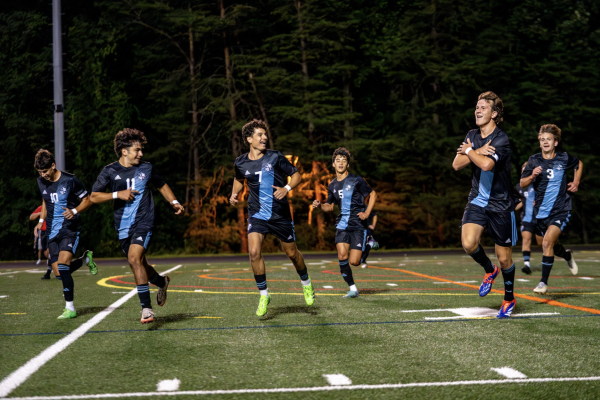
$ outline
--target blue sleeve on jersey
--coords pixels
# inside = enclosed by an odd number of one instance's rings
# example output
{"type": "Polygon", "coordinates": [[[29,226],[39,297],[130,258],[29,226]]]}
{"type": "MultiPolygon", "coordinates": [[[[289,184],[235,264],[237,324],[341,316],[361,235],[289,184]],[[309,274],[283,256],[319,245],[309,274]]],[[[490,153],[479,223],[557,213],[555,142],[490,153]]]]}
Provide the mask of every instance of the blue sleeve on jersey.
{"type": "Polygon", "coordinates": [[[279,167],[283,173],[284,173],[288,176],[292,176],[293,175],[297,172],[297,168],[293,166],[289,160],[280,152],[276,152],[278,153],[278,158],[277,162],[279,167]]]}
{"type": "Polygon", "coordinates": [[[92,191],[93,192],[105,192],[108,187],[109,189],[110,181],[110,177],[107,168],[104,168],[98,177],[97,180],[93,186],[92,191]]]}
{"type": "Polygon", "coordinates": [[[567,164],[565,168],[568,169],[574,168],[577,169],[579,168],[579,159],[575,156],[568,155],[568,157],[567,164]]]}
{"type": "Polygon", "coordinates": [[[157,189],[159,189],[163,187],[166,183],[160,176],[157,172],[155,167],[153,166],[152,166],[150,179],[150,183],[157,189]]]}
{"type": "Polygon", "coordinates": [[[75,176],[73,176],[72,183],[72,189],[74,194],[81,199],[82,199],[88,194],[83,185],[75,176]]]}

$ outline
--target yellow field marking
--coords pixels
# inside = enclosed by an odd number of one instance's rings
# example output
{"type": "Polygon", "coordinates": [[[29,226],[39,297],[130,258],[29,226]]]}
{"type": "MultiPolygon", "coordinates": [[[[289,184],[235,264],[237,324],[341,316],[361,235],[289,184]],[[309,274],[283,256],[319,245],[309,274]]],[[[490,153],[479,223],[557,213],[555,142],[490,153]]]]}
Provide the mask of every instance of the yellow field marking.
{"type": "Polygon", "coordinates": [[[28,313],[4,313],[4,315],[25,315],[28,313]]]}
{"type": "Polygon", "coordinates": [[[215,317],[205,316],[201,316],[199,317],[195,317],[193,318],[200,319],[220,319],[223,317],[215,317]]]}

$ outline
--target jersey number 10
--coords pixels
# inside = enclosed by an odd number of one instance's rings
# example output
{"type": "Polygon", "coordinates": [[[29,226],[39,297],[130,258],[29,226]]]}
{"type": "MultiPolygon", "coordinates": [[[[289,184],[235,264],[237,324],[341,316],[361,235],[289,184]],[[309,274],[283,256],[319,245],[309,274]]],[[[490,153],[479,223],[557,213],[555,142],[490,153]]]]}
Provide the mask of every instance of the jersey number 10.
{"type": "Polygon", "coordinates": [[[59,199],[58,201],[58,193],[50,193],[50,196],[52,203],[58,203],[59,199]]]}

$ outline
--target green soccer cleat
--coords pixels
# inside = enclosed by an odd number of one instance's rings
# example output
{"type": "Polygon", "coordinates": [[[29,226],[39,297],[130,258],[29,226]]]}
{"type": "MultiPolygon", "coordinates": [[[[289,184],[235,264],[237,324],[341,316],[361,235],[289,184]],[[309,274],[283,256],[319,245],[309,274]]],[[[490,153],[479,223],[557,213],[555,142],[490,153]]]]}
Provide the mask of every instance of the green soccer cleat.
{"type": "Polygon", "coordinates": [[[303,291],[306,304],[310,306],[314,304],[315,300],[315,295],[313,287],[312,282],[308,285],[303,287],[303,291]]]}
{"type": "Polygon", "coordinates": [[[89,250],[85,250],[84,257],[86,257],[86,262],[90,272],[92,275],[96,275],[98,272],[97,266],[92,257],[93,253],[93,252],[89,250]]]}
{"type": "Polygon", "coordinates": [[[258,307],[256,313],[257,316],[264,316],[267,312],[267,307],[271,300],[271,296],[270,295],[266,296],[261,294],[258,307]]]}
{"type": "Polygon", "coordinates": [[[76,317],[77,316],[75,311],[72,311],[66,308],[65,308],[63,312],[57,319],[71,319],[76,317]]]}

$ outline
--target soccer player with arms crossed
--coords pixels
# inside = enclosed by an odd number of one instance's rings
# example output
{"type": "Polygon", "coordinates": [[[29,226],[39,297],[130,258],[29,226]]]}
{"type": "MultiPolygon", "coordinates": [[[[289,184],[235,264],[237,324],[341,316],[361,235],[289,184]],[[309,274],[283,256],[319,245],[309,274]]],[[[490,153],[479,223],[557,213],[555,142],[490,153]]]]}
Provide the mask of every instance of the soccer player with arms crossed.
{"type": "Polygon", "coordinates": [[[363,178],[348,171],[351,154],[345,147],[340,147],[333,152],[332,161],[336,176],[329,185],[327,202],[322,204],[316,200],[312,203],[314,208],[320,208],[325,212],[332,212],[336,203],[341,211],[336,220],[336,244],[341,275],[349,287],[349,291],[342,298],[355,298],[359,296],[359,292],[354,282],[351,267],[360,265],[361,257],[367,243],[367,219],[373,210],[376,200],[376,193],[369,186],[363,178]],[[368,196],[368,206],[364,207],[368,196]]]}
{"type": "Polygon", "coordinates": [[[286,194],[300,183],[301,177],[296,168],[278,151],[267,149],[268,139],[266,125],[263,121],[255,119],[242,127],[242,139],[249,148],[249,152],[238,157],[234,164],[235,174],[230,204],[235,207],[238,202],[237,196],[244,186],[243,182],[245,178],[249,186],[248,213],[248,244],[250,261],[257,286],[260,292],[259,305],[255,314],[263,317],[272,298],[268,292],[264,259],[261,252],[264,238],[270,233],[279,239],[282,249],[293,263],[300,278],[306,304],[310,306],[314,304],[314,290],[302,255],[296,246],[294,227],[286,194]],[[286,184],[286,177],[291,177],[290,184],[286,184]]]}
{"type": "Polygon", "coordinates": [[[93,187],[91,201],[95,204],[113,200],[115,226],[122,249],[127,258],[134,276],[142,309],[141,324],[153,322],[155,315],[152,308],[149,287],[149,282],[158,287],[157,304],[163,307],[167,298],[167,290],[170,280],[168,276],[161,276],[147,261],[146,254],[154,226],[154,203],[152,193],[147,184],[151,183],[171,205],[178,215],[183,214],[184,208],[176,199],[171,189],[159,176],[151,163],[141,161],[143,154],[143,145],[147,142],[144,133],[135,129],[127,128],[115,134],[114,149],[119,160],[104,167],[93,187]],[[110,193],[105,193],[106,189],[110,189],[110,193]]]}
{"type": "Polygon", "coordinates": [[[469,131],[465,140],[457,150],[457,154],[452,165],[457,171],[471,164],[472,178],[472,186],[462,221],[461,232],[462,245],[466,252],[483,267],[486,273],[478,293],[482,298],[490,292],[495,279],[500,271],[487,256],[479,241],[486,227],[495,244],[495,252],[501,266],[505,290],[504,300],[496,318],[510,317],[516,304],[513,291],[515,272],[515,266],[512,259],[512,246],[516,245],[517,239],[516,221],[514,212],[515,204],[510,176],[511,160],[510,146],[508,136],[496,125],[503,120],[503,105],[501,99],[492,92],[485,92],[479,96],[475,111],[477,129],[469,131]]]}
{"type": "MultiPolygon", "coordinates": [[[[521,216],[522,254],[523,252],[524,265],[521,269],[522,272],[526,274],[531,274],[530,262],[531,250],[531,244],[534,234],[538,245],[542,245],[542,234],[537,225],[536,219],[534,216],[533,204],[535,199],[535,190],[532,184],[522,189],[519,182],[515,187],[522,201],[517,206],[515,210],[523,209],[521,216]]],[[[527,163],[527,162],[522,165],[522,172],[523,172],[527,163]]]]}
{"type": "Polygon", "coordinates": [[[537,221],[537,225],[543,234],[542,279],[533,291],[539,294],[545,294],[548,290],[548,280],[554,261],[554,255],[564,258],[573,275],[577,274],[578,268],[571,250],[565,250],[564,246],[558,242],[559,236],[569,220],[572,207],[570,197],[567,192],[576,193],[578,189],[583,169],[583,164],[577,157],[570,155],[566,152],[556,152],[556,148],[561,140],[561,131],[556,125],[546,124],[541,127],[538,136],[542,152],[530,157],[524,170],[520,181],[521,187],[526,187],[532,184],[535,189],[535,200],[534,211],[537,221]],[[574,181],[567,184],[566,170],[575,168],[574,181]]]}
{"type": "Polygon", "coordinates": [[[38,225],[34,229],[34,233],[37,238],[44,221],[46,222],[46,231],[50,260],[55,276],[60,276],[63,284],[63,293],[66,304],[63,312],[57,319],[68,319],[77,317],[74,305],[74,284],[72,273],[82,266],[84,257],[88,262],[89,270],[93,275],[97,274],[97,267],[92,258],[92,251],[86,250],[81,258],[72,260],[78,246],[81,227],[81,222],[79,214],[91,206],[90,198],[82,183],[72,174],[56,169],[55,160],[53,154],[46,150],[40,148],[35,157],[35,167],[40,175],[38,179],[38,184],[43,200],[41,214],[38,225]]]}

